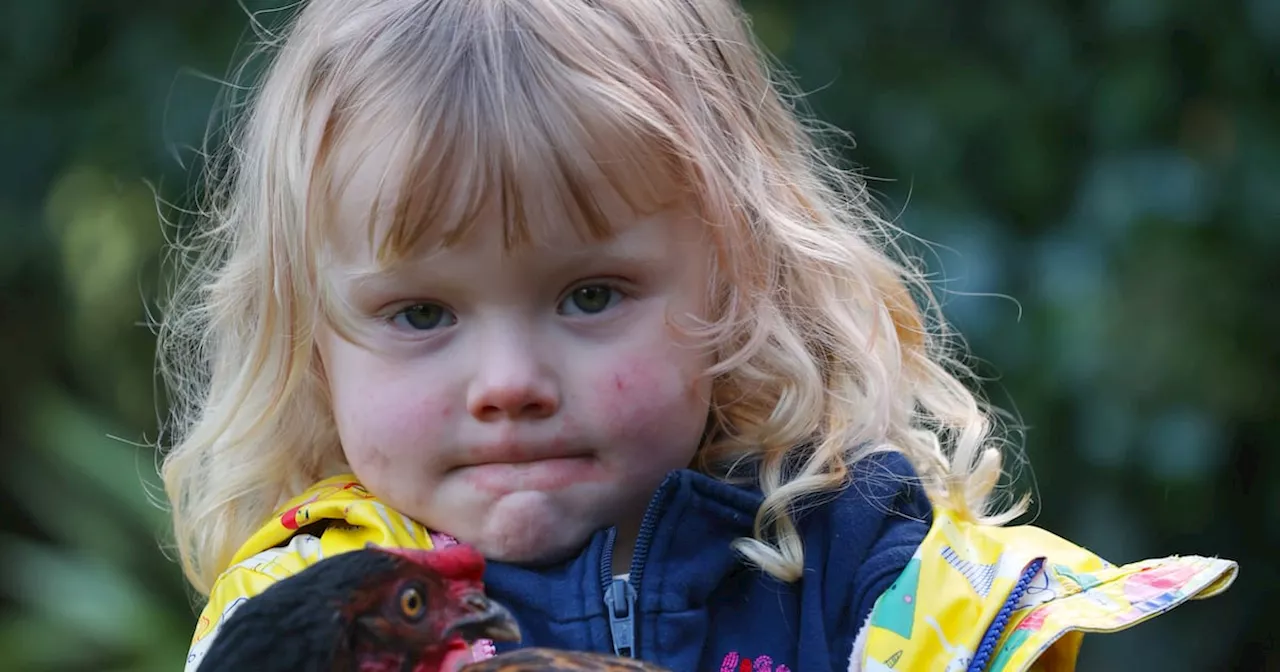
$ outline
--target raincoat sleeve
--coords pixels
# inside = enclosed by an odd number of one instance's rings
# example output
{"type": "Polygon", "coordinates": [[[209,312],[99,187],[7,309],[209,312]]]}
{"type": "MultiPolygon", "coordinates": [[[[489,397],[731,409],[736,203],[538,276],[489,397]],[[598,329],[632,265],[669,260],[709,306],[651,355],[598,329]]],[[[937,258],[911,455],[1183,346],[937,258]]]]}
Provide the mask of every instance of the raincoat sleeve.
{"type": "Polygon", "coordinates": [[[439,538],[411,519],[391,509],[374,498],[349,474],[321,481],[282,507],[236,553],[229,566],[216,580],[197,623],[184,668],[188,672],[197,670],[223,622],[243,603],[276,582],[294,575],[325,557],[365,547],[368,543],[391,547],[430,549],[439,544],[439,538]]]}
{"type": "Polygon", "coordinates": [[[850,671],[926,670],[1008,672],[1060,672],[1074,670],[1084,633],[1105,633],[1123,630],[1166,612],[1188,600],[1208,598],[1224,592],[1236,578],[1237,563],[1224,559],[1196,556],[1171,556],[1116,566],[1084,549],[1034,526],[993,527],[974,523],[951,511],[936,507],[934,520],[924,540],[898,578],[877,600],[850,661],[850,671]]]}

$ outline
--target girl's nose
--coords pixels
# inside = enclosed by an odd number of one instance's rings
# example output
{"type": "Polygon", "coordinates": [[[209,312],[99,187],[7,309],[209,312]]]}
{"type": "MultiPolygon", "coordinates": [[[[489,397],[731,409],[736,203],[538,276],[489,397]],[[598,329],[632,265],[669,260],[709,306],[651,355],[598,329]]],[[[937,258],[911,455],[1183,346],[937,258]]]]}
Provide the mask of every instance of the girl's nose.
{"type": "Polygon", "coordinates": [[[550,417],[557,412],[560,401],[560,393],[553,374],[527,346],[509,342],[504,348],[486,348],[487,352],[481,353],[482,363],[468,391],[467,405],[470,415],[483,422],[523,419],[532,420],[550,417]]]}

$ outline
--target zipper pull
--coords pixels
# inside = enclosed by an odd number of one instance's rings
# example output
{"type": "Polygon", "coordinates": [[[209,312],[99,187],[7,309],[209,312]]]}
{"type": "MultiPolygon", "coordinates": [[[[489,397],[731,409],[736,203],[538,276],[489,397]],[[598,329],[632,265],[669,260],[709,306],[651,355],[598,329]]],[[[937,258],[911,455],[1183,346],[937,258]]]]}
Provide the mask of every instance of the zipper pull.
{"type": "Polygon", "coordinates": [[[606,591],[604,600],[607,610],[615,655],[635,658],[635,615],[636,593],[629,581],[622,579],[614,579],[606,591]]]}

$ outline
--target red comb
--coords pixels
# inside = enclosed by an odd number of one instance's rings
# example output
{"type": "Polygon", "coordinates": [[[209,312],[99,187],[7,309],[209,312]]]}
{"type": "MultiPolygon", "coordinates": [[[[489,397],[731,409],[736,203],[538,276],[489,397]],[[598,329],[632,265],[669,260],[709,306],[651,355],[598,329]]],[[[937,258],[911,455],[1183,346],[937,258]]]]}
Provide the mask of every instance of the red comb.
{"type": "Polygon", "coordinates": [[[482,579],[485,567],[485,561],[482,555],[472,547],[462,544],[429,550],[415,549],[387,549],[433,571],[444,578],[452,580],[471,580],[478,581],[482,579]]]}

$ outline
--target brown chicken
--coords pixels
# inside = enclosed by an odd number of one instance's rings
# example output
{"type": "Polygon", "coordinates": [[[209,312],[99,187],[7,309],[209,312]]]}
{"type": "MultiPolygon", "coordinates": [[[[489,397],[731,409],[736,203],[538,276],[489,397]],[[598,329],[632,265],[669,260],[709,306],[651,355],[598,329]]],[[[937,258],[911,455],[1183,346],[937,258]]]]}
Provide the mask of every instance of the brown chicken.
{"type": "Polygon", "coordinates": [[[606,655],[541,648],[526,648],[503,654],[487,660],[466,665],[457,672],[523,672],[546,671],[575,672],[668,672],[664,669],[639,660],[606,655]]]}
{"type": "Polygon", "coordinates": [[[422,672],[611,671],[664,672],[659,668],[636,660],[596,654],[545,649],[520,649],[481,662],[469,663],[469,645],[476,640],[518,641],[521,634],[511,613],[485,595],[481,579],[485,560],[471,548],[463,545],[430,551],[370,548],[332,556],[277,584],[243,603],[224,623],[200,665],[199,672],[254,670],[265,672],[422,672]]]}

